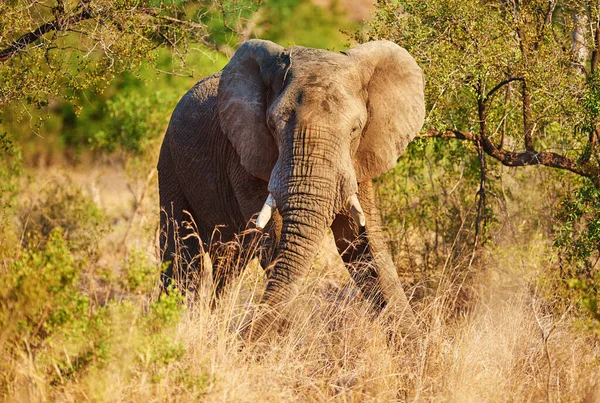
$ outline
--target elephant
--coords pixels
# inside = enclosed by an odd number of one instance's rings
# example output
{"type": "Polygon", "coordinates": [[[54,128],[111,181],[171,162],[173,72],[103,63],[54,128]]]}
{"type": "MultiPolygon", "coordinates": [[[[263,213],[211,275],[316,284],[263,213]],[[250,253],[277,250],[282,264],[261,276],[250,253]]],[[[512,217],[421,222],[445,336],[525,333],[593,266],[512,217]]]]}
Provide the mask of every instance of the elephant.
{"type": "Polygon", "coordinates": [[[298,293],[299,285],[307,273],[324,237],[332,230],[338,250],[352,278],[376,315],[385,310],[399,318],[400,333],[414,334],[415,315],[409,304],[383,234],[381,218],[375,202],[372,180],[391,169],[424,124],[425,112],[423,71],[404,48],[385,40],[368,42],[339,53],[299,46],[284,48],[270,41],[255,39],[242,43],[223,70],[200,81],[181,98],[173,113],[161,147],[158,165],[159,194],[161,208],[161,247],[163,261],[173,262],[163,275],[163,287],[167,287],[180,271],[188,271],[214,235],[216,226],[221,242],[230,241],[250,226],[268,233],[273,253],[266,261],[267,285],[253,317],[241,330],[242,340],[258,341],[284,311],[285,305],[298,293]],[[186,221],[192,221],[196,236],[191,236],[186,221]],[[181,241],[178,248],[175,241],[178,236],[181,241]]]}

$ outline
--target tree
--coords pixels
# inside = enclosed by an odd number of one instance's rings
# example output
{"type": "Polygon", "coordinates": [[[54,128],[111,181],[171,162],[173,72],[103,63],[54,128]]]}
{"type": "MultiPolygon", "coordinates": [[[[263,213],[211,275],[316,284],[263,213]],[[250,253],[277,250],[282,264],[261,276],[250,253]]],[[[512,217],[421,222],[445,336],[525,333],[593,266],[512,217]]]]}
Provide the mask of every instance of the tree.
{"type": "Polygon", "coordinates": [[[397,3],[379,2],[377,15],[371,25],[370,38],[390,39],[405,47],[418,59],[425,70],[429,108],[425,137],[450,138],[472,142],[478,152],[487,154],[508,166],[542,165],[567,170],[591,179],[600,188],[598,132],[599,99],[598,66],[600,46],[600,5],[581,1],[538,0],[523,2],[516,0],[485,1],[439,0],[425,2],[410,0],[397,3]]]}
{"type": "Polygon", "coordinates": [[[136,71],[144,61],[155,62],[160,48],[169,48],[174,54],[179,68],[185,65],[186,53],[192,45],[211,45],[212,28],[216,20],[221,21],[222,28],[230,33],[243,28],[243,15],[254,8],[252,1],[220,0],[215,2],[182,0],[8,0],[0,3],[0,107],[8,105],[31,105],[44,108],[52,98],[74,100],[85,88],[101,92],[113,78],[124,71],[136,71]],[[239,22],[235,24],[226,23],[229,18],[239,22]]]}
{"type": "Polygon", "coordinates": [[[480,172],[475,238],[476,245],[481,213],[485,205],[487,176],[486,165],[490,157],[507,166],[543,165],[576,173],[573,182],[580,185],[580,189],[565,198],[557,215],[558,224],[555,228],[555,244],[559,249],[559,263],[556,270],[563,293],[557,296],[576,300],[600,330],[600,274],[598,267],[600,252],[600,84],[600,2],[593,3],[582,0],[535,0],[526,2],[518,0],[434,0],[430,1],[404,0],[397,3],[379,1],[377,13],[367,34],[357,39],[389,39],[403,46],[416,57],[425,72],[428,109],[424,138],[455,139],[465,141],[478,157],[480,172]]]}

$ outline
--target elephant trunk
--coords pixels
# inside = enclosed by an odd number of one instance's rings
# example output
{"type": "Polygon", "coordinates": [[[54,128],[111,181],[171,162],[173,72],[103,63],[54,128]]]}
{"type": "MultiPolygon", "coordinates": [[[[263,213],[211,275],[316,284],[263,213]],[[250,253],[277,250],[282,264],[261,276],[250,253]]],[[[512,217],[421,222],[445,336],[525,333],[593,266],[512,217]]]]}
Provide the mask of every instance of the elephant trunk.
{"type": "Polygon", "coordinates": [[[331,197],[319,197],[311,192],[310,186],[300,186],[295,193],[287,195],[285,202],[279,207],[283,223],[281,235],[276,258],[272,266],[268,270],[268,283],[259,309],[253,321],[251,329],[247,329],[246,339],[257,340],[277,319],[287,302],[291,301],[297,294],[300,280],[305,277],[311,264],[318,252],[327,230],[332,221],[333,205],[331,197]],[[325,208],[306,206],[306,199],[318,199],[325,208]]]}
{"type": "Polygon", "coordinates": [[[282,148],[282,157],[274,169],[269,187],[273,198],[282,218],[283,227],[275,261],[268,271],[268,281],[261,305],[250,327],[245,330],[245,338],[252,340],[260,338],[267,328],[275,322],[287,302],[296,296],[300,280],[305,277],[337,212],[344,206],[343,201],[350,199],[349,193],[354,194],[352,187],[347,189],[344,178],[348,177],[339,166],[339,147],[335,144],[324,144],[323,137],[311,138],[306,132],[302,132],[302,141],[294,141],[292,147],[282,148]]]}

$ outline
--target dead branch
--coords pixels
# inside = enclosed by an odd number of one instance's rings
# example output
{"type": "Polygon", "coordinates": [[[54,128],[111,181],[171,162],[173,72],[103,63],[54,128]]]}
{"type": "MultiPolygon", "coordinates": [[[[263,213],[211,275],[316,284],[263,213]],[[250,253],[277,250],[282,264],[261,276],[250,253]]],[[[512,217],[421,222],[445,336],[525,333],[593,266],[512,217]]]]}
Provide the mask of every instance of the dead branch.
{"type": "Polygon", "coordinates": [[[156,10],[145,7],[142,7],[138,9],[143,13],[152,17],[173,23],[180,25],[184,25],[196,29],[205,30],[207,29],[206,25],[190,21],[183,20],[176,18],[164,15],[162,15],[156,10]]]}
{"type": "Polygon", "coordinates": [[[491,89],[487,94],[485,98],[486,101],[491,98],[494,94],[496,92],[504,86],[512,82],[517,81],[522,81],[525,79],[522,77],[512,77],[510,78],[505,80],[501,82],[491,89]]]}
{"type": "Polygon", "coordinates": [[[598,177],[598,173],[596,169],[590,168],[586,165],[580,166],[572,159],[562,155],[552,152],[529,150],[522,152],[516,152],[500,149],[491,141],[485,136],[479,136],[472,133],[455,130],[438,131],[436,130],[429,130],[419,137],[428,138],[432,137],[470,141],[476,143],[479,138],[482,147],[485,153],[501,162],[503,165],[513,167],[520,166],[541,165],[570,171],[579,175],[594,179],[598,177]]]}

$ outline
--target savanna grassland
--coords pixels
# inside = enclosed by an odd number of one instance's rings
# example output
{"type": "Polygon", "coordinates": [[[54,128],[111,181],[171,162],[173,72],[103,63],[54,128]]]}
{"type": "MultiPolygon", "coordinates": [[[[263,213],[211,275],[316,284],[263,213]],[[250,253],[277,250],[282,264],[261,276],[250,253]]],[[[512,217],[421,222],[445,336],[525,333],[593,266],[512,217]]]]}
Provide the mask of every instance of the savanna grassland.
{"type": "MultiPolygon", "coordinates": [[[[505,13],[511,2],[413,1],[394,3],[311,2],[302,0],[250,2],[209,2],[49,1],[17,1],[0,4],[0,44],[2,49],[43,22],[62,18],[63,26],[7,56],[0,52],[0,319],[0,398],[5,401],[266,401],[600,401],[600,268],[600,193],[597,186],[597,125],[600,112],[600,84],[594,67],[597,9],[589,5],[539,1],[505,13]],[[426,70],[428,115],[422,139],[414,141],[396,167],[375,182],[390,247],[419,322],[419,336],[413,340],[402,339],[386,316],[373,317],[328,239],[287,313],[282,330],[259,344],[244,344],[236,333],[245,314],[255,308],[265,284],[264,272],[255,259],[217,302],[211,302],[210,275],[198,280],[197,293],[159,294],[158,193],[155,167],[162,138],[176,101],[199,79],[222,68],[239,42],[252,37],[338,50],[367,39],[386,38],[407,47],[426,70]],[[544,164],[548,151],[574,161],[571,169],[544,164]],[[539,156],[536,164],[515,154],[531,151],[539,156]],[[92,16],[80,26],[71,18],[81,12],[92,16]],[[528,166],[504,167],[509,157],[528,166]]],[[[205,265],[238,262],[216,245],[204,255],[205,265]]]]}

